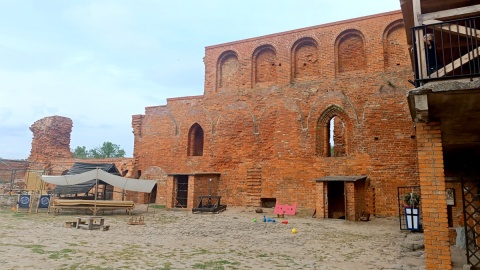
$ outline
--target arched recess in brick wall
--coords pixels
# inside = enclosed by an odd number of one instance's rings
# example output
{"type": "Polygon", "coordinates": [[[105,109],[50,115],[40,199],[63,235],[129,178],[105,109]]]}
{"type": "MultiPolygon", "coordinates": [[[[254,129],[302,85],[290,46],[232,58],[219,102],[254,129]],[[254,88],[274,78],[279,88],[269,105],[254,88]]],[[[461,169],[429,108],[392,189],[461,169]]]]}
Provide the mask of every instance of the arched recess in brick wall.
{"type": "Polygon", "coordinates": [[[336,105],[331,105],[322,113],[318,119],[316,129],[316,154],[320,156],[331,157],[335,157],[346,156],[348,148],[347,145],[348,140],[347,135],[347,127],[348,117],[343,109],[336,105]]]}
{"type": "Polygon", "coordinates": [[[391,23],[391,24],[387,26],[384,32],[383,38],[384,42],[384,63],[385,71],[391,71],[396,69],[400,67],[410,66],[410,60],[406,43],[407,45],[406,37],[403,20],[400,19],[391,23]]]}
{"type": "Polygon", "coordinates": [[[292,77],[294,80],[301,81],[305,79],[311,79],[319,76],[320,72],[320,63],[318,45],[317,41],[314,39],[309,37],[305,37],[296,41],[292,47],[292,77]]]}
{"type": "Polygon", "coordinates": [[[275,84],[277,79],[276,56],[276,52],[273,46],[269,45],[264,45],[259,47],[254,51],[252,59],[253,65],[253,72],[252,76],[253,80],[252,87],[260,86],[270,86],[275,84]]]}
{"type": "Polygon", "coordinates": [[[203,156],[204,138],[204,132],[201,126],[197,123],[196,123],[191,126],[191,127],[188,134],[188,156],[203,156]]]}
{"type": "Polygon", "coordinates": [[[222,88],[230,89],[238,87],[239,73],[239,69],[240,67],[237,54],[233,51],[227,51],[222,53],[219,58],[217,64],[217,89],[224,89],[222,88]]]}
{"type": "Polygon", "coordinates": [[[337,64],[337,72],[340,73],[355,71],[366,70],[366,62],[365,41],[362,33],[357,30],[346,30],[339,35],[335,43],[337,64]]]}

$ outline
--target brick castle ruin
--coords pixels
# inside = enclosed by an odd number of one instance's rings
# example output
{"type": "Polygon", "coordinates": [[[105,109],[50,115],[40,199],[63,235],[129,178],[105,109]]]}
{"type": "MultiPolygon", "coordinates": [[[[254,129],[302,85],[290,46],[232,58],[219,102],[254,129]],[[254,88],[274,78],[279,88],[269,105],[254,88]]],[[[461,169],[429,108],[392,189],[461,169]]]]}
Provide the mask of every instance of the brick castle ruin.
{"type": "MultiPolygon", "coordinates": [[[[415,131],[405,96],[411,86],[407,81],[412,75],[402,14],[396,11],[205,47],[205,86],[203,95],[167,99],[167,105],[147,107],[144,115],[134,115],[132,121],[134,136],[134,159],[113,160],[121,172],[127,169],[128,177],[158,180],[156,203],[172,207],[195,207],[198,195],[221,195],[223,203],[231,205],[267,206],[275,202],[286,204],[297,203],[299,209],[309,212],[316,210],[316,217],[356,219],[364,211],[380,216],[398,216],[397,187],[419,184],[415,131]]],[[[68,118],[54,116],[39,120],[31,127],[34,137],[29,161],[48,163],[50,167],[68,167],[75,161],[71,156],[69,143],[72,123],[68,118]]],[[[146,202],[145,197],[137,196],[136,202],[146,202]]]]}
{"type": "Polygon", "coordinates": [[[134,148],[134,166],[140,176],[147,172],[156,172],[164,185],[157,196],[158,203],[171,207],[180,206],[190,208],[196,206],[198,195],[208,195],[211,178],[213,185],[213,195],[220,195],[225,204],[260,206],[276,201],[285,204],[297,203],[300,209],[317,212],[317,217],[343,217],[354,221],[362,210],[382,216],[398,215],[397,187],[419,184],[415,132],[405,96],[411,85],[406,81],[412,77],[412,70],[406,45],[406,36],[401,13],[396,11],[206,47],[205,56],[205,86],[203,95],[167,99],[167,105],[147,107],[144,115],[134,115],[132,122],[135,137],[134,148]]]}

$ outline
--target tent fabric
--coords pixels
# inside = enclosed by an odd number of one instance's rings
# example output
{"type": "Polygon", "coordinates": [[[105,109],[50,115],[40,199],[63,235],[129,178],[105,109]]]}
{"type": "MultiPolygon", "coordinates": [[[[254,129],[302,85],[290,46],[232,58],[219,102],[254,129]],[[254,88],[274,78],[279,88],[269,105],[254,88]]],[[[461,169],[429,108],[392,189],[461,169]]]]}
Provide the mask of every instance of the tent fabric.
{"type": "MultiPolygon", "coordinates": [[[[92,180],[81,184],[74,185],[70,185],[66,186],[67,185],[60,186],[62,185],[58,185],[52,190],[48,192],[51,194],[86,194],[95,186],[96,182],[96,180],[92,180]]],[[[99,182],[99,184],[104,184],[104,182],[99,182]]]]}
{"type": "MultiPolygon", "coordinates": [[[[115,175],[120,176],[120,174],[116,167],[114,163],[95,163],[75,162],[73,165],[64,175],[74,175],[79,174],[93,170],[98,168],[111,174],[115,175]]],[[[86,194],[94,187],[97,182],[95,178],[92,178],[92,180],[81,184],[65,185],[62,186],[58,185],[51,191],[48,193],[55,194],[64,194],[62,195],[71,194],[86,194]]],[[[106,185],[106,183],[102,181],[98,181],[98,185],[106,185]]]]}
{"type": "Polygon", "coordinates": [[[48,183],[53,184],[60,186],[69,185],[75,185],[98,179],[103,181],[115,187],[131,191],[150,193],[157,182],[154,180],[145,180],[126,178],[114,175],[111,174],[100,169],[95,169],[93,170],[78,174],[70,175],[54,176],[42,175],[42,180],[48,183]]]}
{"type": "Polygon", "coordinates": [[[93,170],[98,168],[109,173],[119,176],[121,176],[119,172],[114,163],[91,163],[79,162],[75,162],[72,167],[68,170],[67,175],[71,175],[78,174],[93,170]]]}

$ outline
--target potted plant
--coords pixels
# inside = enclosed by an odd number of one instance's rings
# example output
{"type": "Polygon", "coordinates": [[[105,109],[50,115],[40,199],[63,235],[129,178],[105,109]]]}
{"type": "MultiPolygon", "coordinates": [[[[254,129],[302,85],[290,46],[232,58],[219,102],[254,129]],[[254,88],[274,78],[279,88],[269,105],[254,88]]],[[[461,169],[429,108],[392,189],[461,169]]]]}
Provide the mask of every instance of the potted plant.
{"type": "Polygon", "coordinates": [[[421,225],[420,224],[420,211],[419,206],[420,200],[420,196],[418,193],[414,192],[409,192],[411,193],[407,193],[403,196],[404,204],[404,208],[406,221],[406,225],[407,229],[412,230],[419,230],[421,225]]]}
{"type": "Polygon", "coordinates": [[[405,207],[418,207],[420,202],[420,196],[418,193],[414,192],[409,192],[411,193],[406,193],[403,198],[404,200],[405,207]]]}

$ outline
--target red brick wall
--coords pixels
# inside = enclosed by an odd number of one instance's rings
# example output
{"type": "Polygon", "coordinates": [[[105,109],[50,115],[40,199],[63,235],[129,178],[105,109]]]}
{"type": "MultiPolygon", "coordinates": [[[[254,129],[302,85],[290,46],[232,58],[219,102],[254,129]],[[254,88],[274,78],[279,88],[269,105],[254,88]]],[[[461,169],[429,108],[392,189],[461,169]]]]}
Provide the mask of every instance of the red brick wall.
{"type": "Polygon", "coordinates": [[[298,41],[294,44],[292,53],[293,65],[293,79],[297,82],[313,80],[317,79],[320,73],[321,67],[321,62],[319,56],[319,49],[316,41],[312,38],[305,38],[298,41]]]}
{"type": "Polygon", "coordinates": [[[399,68],[410,63],[408,56],[407,58],[408,53],[407,49],[407,45],[405,42],[405,31],[401,19],[393,22],[386,28],[389,30],[385,32],[384,41],[384,56],[385,70],[394,71],[399,68]]]}
{"type": "Polygon", "coordinates": [[[28,165],[28,161],[18,160],[14,160],[0,159],[0,183],[5,182],[5,183],[9,183],[12,179],[12,177],[17,178],[18,178],[16,174],[18,173],[22,177],[24,176],[24,172],[28,169],[29,163],[28,165]]]}
{"type": "Polygon", "coordinates": [[[30,155],[28,159],[31,162],[48,162],[53,159],[60,158],[72,157],[70,150],[70,136],[72,129],[73,123],[70,118],[59,116],[52,116],[43,118],[35,122],[30,128],[33,134],[32,146],[30,155]]]}
{"type": "Polygon", "coordinates": [[[273,46],[263,46],[259,48],[254,52],[254,63],[253,61],[254,67],[253,71],[254,75],[253,78],[255,87],[263,87],[268,86],[275,85],[277,78],[277,66],[276,55],[273,46]]]}
{"type": "Polygon", "coordinates": [[[355,220],[359,219],[362,212],[370,212],[368,207],[370,206],[366,200],[366,195],[367,197],[365,186],[365,180],[361,180],[363,181],[356,181],[354,185],[355,191],[354,195],[355,199],[355,209],[354,207],[355,213],[355,220]]]}
{"type": "Polygon", "coordinates": [[[406,34],[391,26],[402,19],[400,11],[382,14],[207,47],[205,57],[205,87],[203,96],[168,99],[165,106],[147,107],[144,115],[133,115],[132,124],[135,136],[134,157],[137,169],[142,171],[152,166],[157,166],[167,173],[220,172],[218,193],[227,205],[260,205],[260,198],[275,198],[286,205],[298,202],[298,208],[314,209],[318,195],[314,179],[329,175],[368,175],[371,181],[367,192],[374,202],[377,215],[398,215],[396,196],[398,186],[418,184],[418,173],[415,134],[404,93],[412,87],[407,81],[413,75],[405,46],[402,59],[398,49],[394,53],[395,71],[386,70],[387,57],[392,50],[386,44],[386,36],[401,44],[406,44],[406,34]],[[318,150],[326,143],[323,122],[318,120],[324,115],[327,119],[340,115],[344,123],[345,157],[328,157],[318,150]],[[187,156],[188,132],[196,122],[204,131],[203,156],[187,156]],[[351,44],[349,54],[365,55],[359,61],[343,61],[343,72],[337,74],[339,44],[351,44]],[[329,108],[339,108],[328,113],[329,108]]]}
{"type": "Polygon", "coordinates": [[[362,32],[349,30],[342,34],[338,41],[337,48],[338,70],[339,73],[347,72],[366,69],[366,57],[365,42],[361,33],[362,32]]]}
{"type": "Polygon", "coordinates": [[[452,269],[450,254],[450,249],[446,201],[445,190],[446,186],[445,182],[442,144],[440,123],[433,122],[431,123],[417,123],[418,164],[419,168],[420,184],[422,196],[422,213],[424,232],[425,254],[426,269],[452,269]]]}

